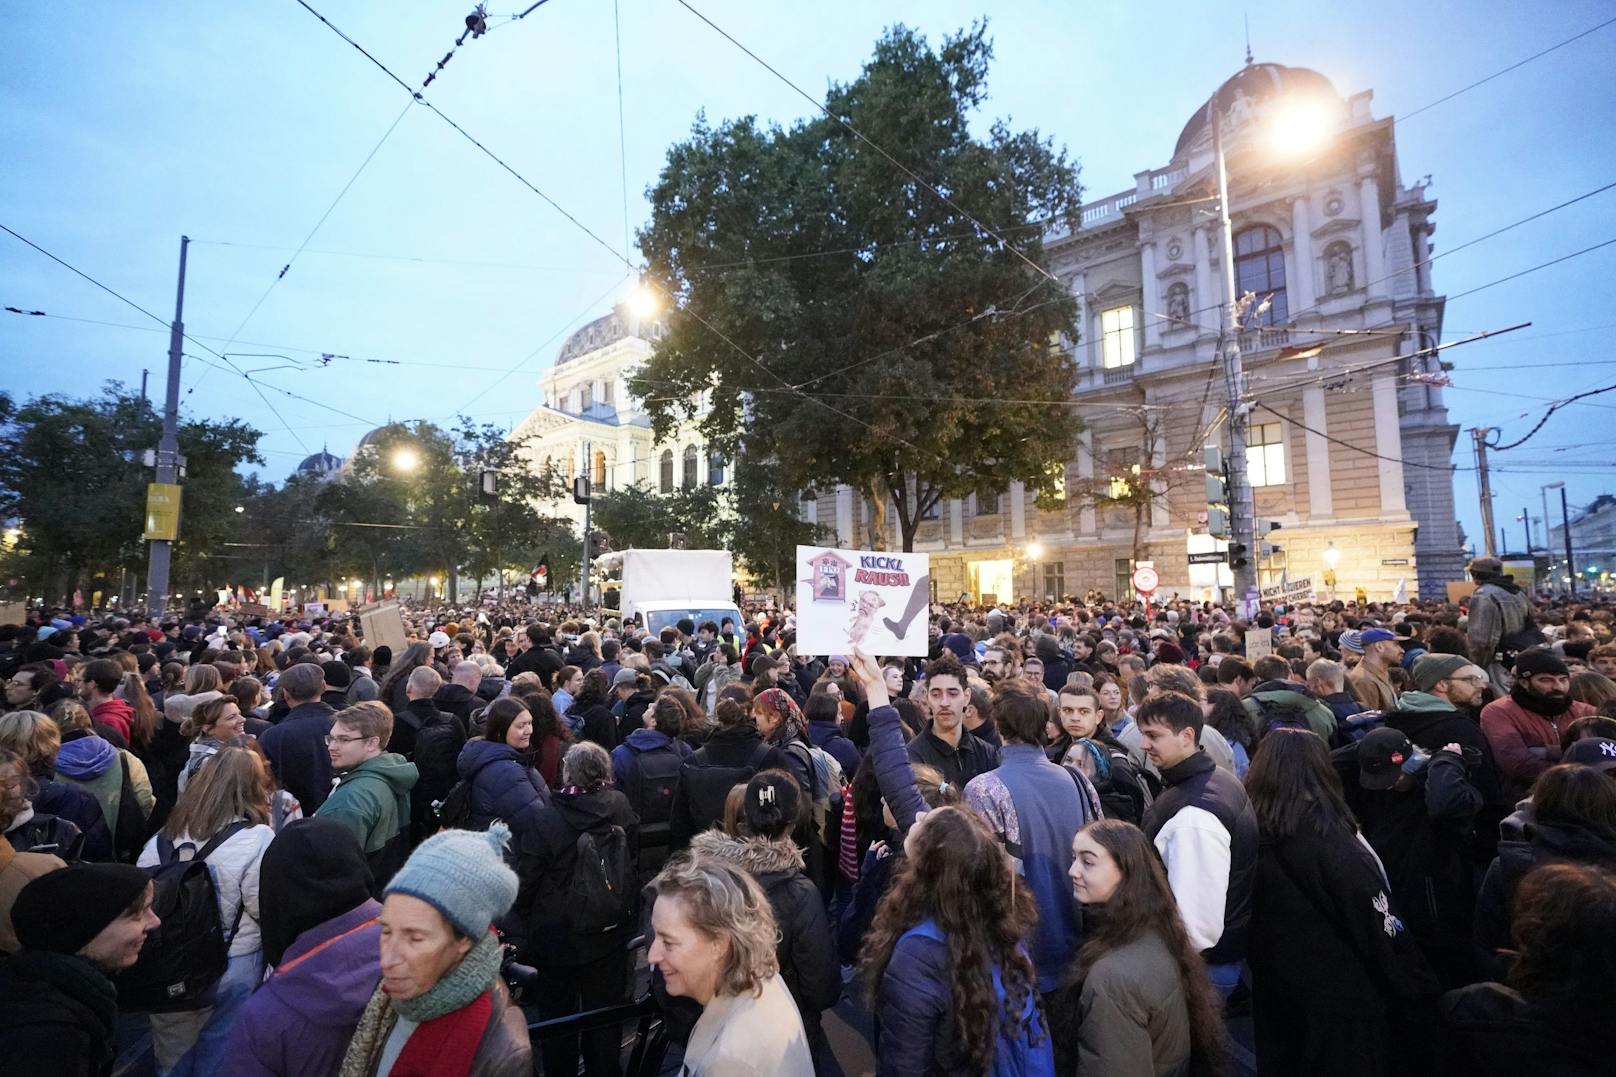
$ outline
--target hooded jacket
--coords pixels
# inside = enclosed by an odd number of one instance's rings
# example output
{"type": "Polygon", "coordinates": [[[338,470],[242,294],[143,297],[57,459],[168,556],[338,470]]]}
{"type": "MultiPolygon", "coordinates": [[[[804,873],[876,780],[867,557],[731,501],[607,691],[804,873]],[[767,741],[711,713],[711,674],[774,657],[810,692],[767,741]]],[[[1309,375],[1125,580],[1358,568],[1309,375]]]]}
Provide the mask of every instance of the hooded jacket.
{"type": "Polygon", "coordinates": [[[820,1039],[821,1013],[835,1005],[841,993],[839,962],[824,903],[815,884],[806,875],[803,854],[788,838],[774,842],[760,837],[733,837],[716,829],[697,834],[691,843],[691,853],[710,856],[748,872],[766,892],[778,926],[777,955],[780,974],[798,1007],[811,1045],[820,1039]]]}
{"type": "Polygon", "coordinates": [[[551,797],[551,792],[537,769],[524,761],[514,749],[502,742],[481,739],[468,741],[462,749],[456,764],[459,776],[470,783],[472,822],[482,829],[497,819],[506,821],[515,836],[532,826],[551,797]]]}
{"type": "Polygon", "coordinates": [[[1558,1077],[1603,1077],[1610,1069],[1608,1032],[1600,1023],[1585,1021],[1556,1003],[1531,1002],[1516,991],[1500,983],[1477,983],[1442,996],[1440,1005],[1444,1027],[1443,1073],[1452,1077],[1514,1077],[1523,1073],[1552,1074],[1558,1077]]]}
{"type": "Polygon", "coordinates": [[[615,787],[623,792],[638,816],[642,818],[646,815],[645,807],[641,802],[639,754],[668,749],[687,759],[694,751],[692,747],[653,728],[639,728],[630,733],[624,741],[612,751],[611,757],[615,787]]]}
{"type": "Polygon", "coordinates": [[[778,748],[764,742],[753,721],[745,720],[735,725],[715,729],[702,747],[687,758],[681,768],[670,816],[670,833],[673,849],[683,849],[697,833],[722,820],[725,801],[732,786],[747,781],[761,770],[787,767],[784,755],[778,748]]]}
{"type": "Polygon", "coordinates": [[[515,865],[521,886],[507,923],[522,959],[562,967],[584,965],[622,950],[637,919],[632,908],[619,926],[585,935],[575,930],[571,894],[573,879],[580,867],[577,852],[579,837],[586,832],[600,837],[614,825],[623,829],[626,845],[629,894],[637,894],[638,822],[624,795],[609,786],[588,790],[571,787],[556,791],[533,815],[531,823],[519,831],[513,826],[515,865]]]}
{"type": "Polygon", "coordinates": [[[1511,945],[1514,896],[1520,882],[1534,868],[1544,863],[1563,862],[1594,864],[1616,871],[1616,837],[1582,827],[1533,820],[1528,840],[1522,842],[1506,841],[1499,844],[1498,855],[1484,876],[1475,909],[1474,938],[1483,974],[1491,979],[1502,979],[1509,968],[1509,961],[1499,956],[1499,951],[1511,945]]]}
{"type": "Polygon", "coordinates": [[[245,1001],[233,1025],[230,1049],[231,1073],[244,1077],[336,1077],[359,1017],[379,982],[380,903],[368,898],[358,906],[298,935],[264,983],[245,1001]]]}
{"type": "Polygon", "coordinates": [[[25,886],[39,876],[66,866],[62,859],[49,853],[16,852],[10,842],[0,836],[0,955],[14,954],[20,946],[11,921],[11,911],[17,897],[25,886]]]}
{"type": "Polygon", "coordinates": [[[1338,722],[1332,708],[1314,696],[1301,686],[1287,681],[1271,680],[1258,684],[1242,703],[1254,733],[1258,739],[1265,733],[1270,722],[1283,718],[1305,720],[1308,728],[1328,744],[1334,742],[1338,722]]]}
{"type": "Polygon", "coordinates": [[[472,710],[485,705],[487,701],[480,699],[474,691],[456,683],[451,682],[443,684],[429,702],[438,711],[457,716],[463,724],[469,722],[472,710]]]}
{"type": "MultiPolygon", "coordinates": [[[[107,825],[99,803],[93,794],[74,782],[52,779],[49,771],[33,776],[40,781],[38,791],[31,801],[33,812],[40,816],[52,816],[75,825],[82,834],[83,841],[79,854],[84,860],[94,862],[109,862],[115,859],[113,834],[107,825]]],[[[79,857],[63,857],[71,861],[79,857]]],[[[13,831],[18,826],[14,820],[13,831]]]]}
{"type": "Polygon", "coordinates": [[[125,700],[118,698],[111,698],[96,705],[91,711],[92,723],[109,726],[122,737],[125,744],[129,744],[132,724],[135,717],[134,708],[125,700]]]}
{"type": "Polygon", "coordinates": [[[324,739],[331,729],[335,710],[323,702],[315,701],[301,704],[290,711],[272,728],[266,731],[260,741],[272,764],[278,784],[290,792],[308,812],[314,812],[322,805],[332,788],[332,771],[328,749],[324,739]]]}
{"type": "Polygon", "coordinates": [[[338,772],[331,793],[315,814],[320,818],[331,819],[344,824],[358,837],[367,856],[379,852],[406,826],[410,817],[409,796],[418,779],[417,766],[394,753],[383,753],[347,770],[338,772]]]}
{"type": "Polygon", "coordinates": [[[1434,754],[1450,743],[1457,743],[1468,752],[1472,750],[1480,756],[1480,762],[1470,767],[1470,781],[1482,795],[1484,804],[1501,809],[1507,807],[1497,766],[1494,760],[1491,746],[1480,725],[1443,698],[1429,693],[1411,691],[1400,696],[1398,709],[1384,715],[1385,724],[1403,733],[1415,745],[1428,754],[1434,754]]]}
{"type": "Polygon", "coordinates": [[[94,796],[101,808],[104,821],[115,837],[120,834],[119,826],[124,806],[134,807],[140,817],[134,825],[124,819],[123,836],[138,835],[133,842],[119,842],[130,855],[143,839],[146,822],[156,803],[145,765],[131,753],[119,750],[103,738],[81,731],[71,731],[64,736],[57,758],[56,775],[58,779],[76,784],[94,796]]]}

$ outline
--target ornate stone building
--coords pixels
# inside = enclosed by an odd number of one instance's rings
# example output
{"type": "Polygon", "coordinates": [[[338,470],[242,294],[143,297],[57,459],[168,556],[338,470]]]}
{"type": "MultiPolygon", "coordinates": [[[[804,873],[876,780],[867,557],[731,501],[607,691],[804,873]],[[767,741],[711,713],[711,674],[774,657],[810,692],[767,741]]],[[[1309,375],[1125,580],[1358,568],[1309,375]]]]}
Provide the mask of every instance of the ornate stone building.
{"type": "MultiPolygon", "coordinates": [[[[605,491],[640,482],[662,493],[703,484],[721,485],[730,478],[728,465],[701,442],[692,419],[662,443],[654,443],[649,415],[628,392],[628,382],[664,332],[661,321],[638,318],[626,305],[621,305],[573,333],[559,350],[554,365],[538,382],[543,402],[512,430],[511,438],[530,438],[524,451],[531,465],[539,470],[551,464],[568,477],[589,474],[594,490],[605,491]]],[[[584,508],[567,498],[554,508],[581,526],[584,508]]]]}
{"type": "MultiPolygon", "coordinates": [[[[1369,90],[1343,99],[1323,75],[1306,69],[1249,63],[1221,88],[1238,293],[1253,292],[1262,303],[1243,323],[1249,467],[1259,519],[1281,525],[1267,540],[1280,549],[1258,561],[1262,584],[1333,572],[1337,593],[1387,598],[1400,586],[1440,596],[1444,580],[1461,578],[1462,561],[1449,462],[1458,428],[1447,419],[1434,355],[1410,356],[1440,339],[1444,304],[1429,275],[1434,207],[1425,180],[1406,185],[1399,174],[1393,118],[1373,116],[1369,90]],[[1273,143],[1280,108],[1302,99],[1324,105],[1330,139],[1299,160],[1273,143]]],[[[1229,581],[1226,568],[1189,563],[1189,554],[1219,548],[1207,531],[1203,449],[1227,444],[1226,395],[1217,349],[1223,292],[1209,102],[1190,114],[1166,165],[1137,172],[1135,187],[1088,203],[1077,231],[1047,237],[1050,265],[1080,301],[1081,340],[1071,345],[1080,370],[1073,400],[1089,427],[1068,458],[1064,506],[1044,512],[1016,485],[994,498],[946,501],[922,528],[916,548],[930,552],[938,597],[995,595],[1001,601],[1098,590],[1123,593],[1137,553],[1157,568],[1163,592],[1208,597],[1229,581]]],[[[841,545],[856,546],[869,509],[860,494],[844,489],[804,504],[803,513],[833,529],[841,545]]]]}

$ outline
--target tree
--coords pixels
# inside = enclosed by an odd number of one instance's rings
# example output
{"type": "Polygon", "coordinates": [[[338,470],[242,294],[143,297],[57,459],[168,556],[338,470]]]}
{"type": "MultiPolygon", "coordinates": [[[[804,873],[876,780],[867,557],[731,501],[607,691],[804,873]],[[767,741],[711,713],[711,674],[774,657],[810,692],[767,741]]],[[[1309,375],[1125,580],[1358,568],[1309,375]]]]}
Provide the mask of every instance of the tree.
{"type": "Polygon", "coordinates": [[[642,548],[659,549],[668,547],[670,533],[684,533],[686,548],[717,548],[726,544],[722,516],[729,506],[719,487],[701,485],[664,494],[657,493],[641,482],[594,495],[591,507],[591,526],[608,533],[613,549],[642,548]]]}
{"type": "Polygon", "coordinates": [[[1039,496],[1052,496],[1081,425],[1066,404],[1076,376],[1072,358],[1058,340],[1076,340],[1075,302],[1065,288],[1037,269],[1046,225],[1077,223],[1078,170],[1046,140],[996,121],[983,139],[970,135],[968,118],[984,101],[991,44],[978,26],[946,39],[938,52],[903,26],[887,32],[857,80],[830,88],[825,106],[904,164],[902,168],[827,116],[765,131],[750,116],[713,127],[699,117],[688,140],[673,146],[651,196],[654,218],[638,237],[653,279],[678,299],[681,311],[630,388],[646,401],[659,437],[698,413],[707,441],[770,461],[785,485],[799,491],[845,482],[871,496],[883,546],[885,510],[895,508],[902,548],[911,549],[920,521],[941,498],[995,492],[1018,480],[1039,496]],[[912,178],[911,169],[947,195],[947,201],[912,178]],[[972,222],[985,222],[1010,241],[1004,244],[972,222]]]}
{"type": "Polygon", "coordinates": [[[815,545],[825,540],[827,528],[801,519],[799,513],[799,494],[785,482],[779,469],[746,453],[736,462],[733,485],[728,488],[731,510],[725,517],[726,527],[723,545],[739,558],[754,581],[763,588],[787,588],[795,581],[795,553],[797,545],[815,545]]]}
{"type": "MultiPolygon", "coordinates": [[[[142,451],[157,447],[162,422],[150,404],[118,382],[107,382],[99,396],[80,400],[52,394],[7,407],[0,425],[0,516],[19,518],[24,538],[17,545],[28,553],[13,567],[34,592],[57,598],[76,590],[112,592],[121,569],[144,570],[147,550],[142,540],[146,484],[154,477],[142,462],[142,451]]],[[[179,535],[174,548],[172,587],[176,592],[210,583],[209,562],[229,533],[243,483],[236,470],[242,463],[262,463],[256,447],[260,434],[242,421],[191,420],[180,423],[177,436],[187,467],[179,535]]]]}
{"type": "Polygon", "coordinates": [[[1077,496],[1091,499],[1100,513],[1115,508],[1125,513],[1132,526],[1132,558],[1135,563],[1146,559],[1146,538],[1154,508],[1171,509],[1173,499],[1180,490],[1203,485],[1204,472],[1189,459],[1202,446],[1209,431],[1201,427],[1190,438],[1186,452],[1181,459],[1169,455],[1169,431],[1162,412],[1141,409],[1134,415],[1142,433],[1139,445],[1109,454],[1099,465],[1101,473],[1073,489],[1077,496]]]}

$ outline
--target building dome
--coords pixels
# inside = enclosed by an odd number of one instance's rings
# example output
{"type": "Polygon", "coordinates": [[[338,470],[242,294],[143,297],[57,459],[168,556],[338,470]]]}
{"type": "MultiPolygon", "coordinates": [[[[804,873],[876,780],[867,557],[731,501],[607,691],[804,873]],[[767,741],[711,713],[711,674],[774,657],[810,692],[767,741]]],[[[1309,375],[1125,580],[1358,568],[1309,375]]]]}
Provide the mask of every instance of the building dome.
{"type": "Polygon", "coordinates": [[[637,318],[625,305],[619,304],[610,313],[592,321],[571,334],[558,352],[555,365],[559,366],[622,340],[633,338],[654,342],[665,334],[665,320],[661,315],[645,319],[637,318]]]}
{"type": "Polygon", "coordinates": [[[1260,105],[1272,97],[1295,94],[1310,96],[1329,95],[1330,99],[1339,100],[1339,96],[1330,81],[1320,73],[1309,69],[1270,63],[1249,63],[1219,87],[1218,91],[1192,114],[1183,128],[1175,146],[1174,159],[1181,158],[1208,127],[1208,106],[1212,100],[1220,98],[1227,110],[1243,99],[1249,105],[1260,105]]]}
{"type": "Polygon", "coordinates": [[[297,474],[303,474],[321,476],[330,474],[339,470],[343,464],[342,459],[323,450],[310,455],[300,462],[296,469],[297,474]]]}

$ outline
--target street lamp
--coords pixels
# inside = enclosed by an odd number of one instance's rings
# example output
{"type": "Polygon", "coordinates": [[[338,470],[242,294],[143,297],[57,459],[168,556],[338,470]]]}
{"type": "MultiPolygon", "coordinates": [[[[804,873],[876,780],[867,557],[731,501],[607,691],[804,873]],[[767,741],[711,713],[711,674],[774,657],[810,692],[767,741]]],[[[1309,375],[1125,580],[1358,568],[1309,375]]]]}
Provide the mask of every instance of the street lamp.
{"type": "Polygon", "coordinates": [[[1573,556],[1573,541],[1570,526],[1566,486],[1563,480],[1543,485],[1540,490],[1544,503],[1545,549],[1548,547],[1549,516],[1547,509],[1547,490],[1558,489],[1560,493],[1564,549],[1566,561],[1566,579],[1571,597],[1575,597],[1577,592],[1577,572],[1573,556]]]}
{"type": "Polygon", "coordinates": [[[1037,542],[1032,542],[1026,548],[1026,555],[1029,560],[1034,561],[1040,560],[1044,552],[1043,546],[1037,542]]]}
{"type": "Polygon", "coordinates": [[[661,302],[660,296],[649,286],[642,281],[628,297],[628,305],[631,312],[639,319],[648,319],[654,316],[660,308],[661,302]]]}
{"type": "Polygon", "coordinates": [[[415,449],[408,447],[400,447],[392,454],[392,464],[396,470],[406,473],[412,472],[420,466],[420,455],[415,449]]]}

